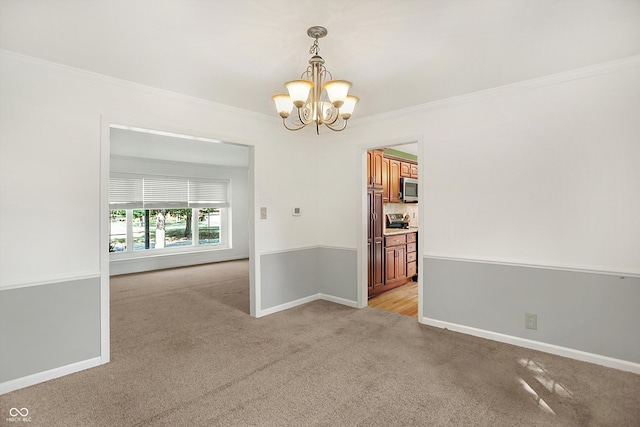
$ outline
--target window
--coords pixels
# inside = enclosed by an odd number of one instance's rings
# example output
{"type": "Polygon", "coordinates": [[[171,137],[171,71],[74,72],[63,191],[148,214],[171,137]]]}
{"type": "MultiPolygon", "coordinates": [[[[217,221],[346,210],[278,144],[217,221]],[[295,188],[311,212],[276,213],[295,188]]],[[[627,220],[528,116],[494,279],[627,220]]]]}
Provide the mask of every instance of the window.
{"type": "Polygon", "coordinates": [[[165,249],[186,250],[201,246],[211,246],[227,247],[228,225],[228,181],[210,180],[196,178],[141,176],[130,174],[112,174],[110,181],[110,234],[109,251],[117,253],[131,253],[165,249]]]}
{"type": "Polygon", "coordinates": [[[126,210],[110,210],[110,236],[109,251],[112,252],[122,251],[126,250],[127,242],[127,227],[126,210]]]}

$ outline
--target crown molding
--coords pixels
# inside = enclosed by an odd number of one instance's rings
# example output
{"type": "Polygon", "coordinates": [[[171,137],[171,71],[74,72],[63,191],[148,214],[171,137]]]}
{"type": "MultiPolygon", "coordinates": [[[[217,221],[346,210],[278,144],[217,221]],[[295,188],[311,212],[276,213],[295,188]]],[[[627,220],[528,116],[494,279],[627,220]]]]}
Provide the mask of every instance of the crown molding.
{"type": "Polygon", "coordinates": [[[249,116],[255,119],[263,121],[274,122],[273,116],[268,115],[215,102],[210,100],[154,87],[74,67],[50,61],[3,49],[0,49],[0,55],[8,57],[23,64],[45,68],[52,71],[69,74],[75,77],[99,83],[144,93],[173,98],[178,100],[229,113],[244,116],[249,116]]]}
{"type": "MultiPolygon", "coordinates": [[[[376,122],[441,109],[485,99],[535,88],[564,83],[570,81],[640,66],[640,54],[628,57],[589,66],[497,87],[439,100],[401,109],[359,118],[352,118],[349,124],[351,128],[370,124],[376,122]]],[[[273,116],[239,108],[197,97],[154,87],[50,61],[3,49],[0,49],[0,55],[6,56],[22,63],[46,68],[53,71],[68,73],[77,77],[130,90],[174,98],[183,101],[202,105],[203,107],[216,109],[228,113],[251,117],[258,120],[273,123],[273,116]]]]}
{"type": "Polygon", "coordinates": [[[497,87],[439,100],[406,108],[359,118],[353,119],[349,126],[354,127],[371,124],[377,122],[450,107],[478,101],[489,98],[523,91],[567,82],[640,66],[640,54],[629,57],[554,74],[497,87]]]}

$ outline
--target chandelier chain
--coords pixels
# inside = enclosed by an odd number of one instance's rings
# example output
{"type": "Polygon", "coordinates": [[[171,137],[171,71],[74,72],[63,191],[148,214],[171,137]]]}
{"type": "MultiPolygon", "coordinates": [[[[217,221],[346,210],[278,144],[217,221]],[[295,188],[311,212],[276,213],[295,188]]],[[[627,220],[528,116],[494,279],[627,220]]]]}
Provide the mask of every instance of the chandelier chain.
{"type": "Polygon", "coordinates": [[[319,48],[318,37],[315,37],[315,40],[309,51],[310,54],[318,55],[319,53],[319,48]]]}

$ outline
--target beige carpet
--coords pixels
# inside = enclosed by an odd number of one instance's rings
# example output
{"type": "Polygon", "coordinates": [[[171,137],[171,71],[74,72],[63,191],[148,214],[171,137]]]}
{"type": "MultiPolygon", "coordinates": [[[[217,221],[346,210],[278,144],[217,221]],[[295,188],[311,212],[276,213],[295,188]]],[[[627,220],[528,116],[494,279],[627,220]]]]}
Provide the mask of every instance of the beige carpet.
{"type": "Polygon", "coordinates": [[[29,408],[30,426],[308,426],[520,426],[640,426],[640,376],[421,325],[413,318],[369,308],[360,310],[322,301],[318,301],[256,320],[248,315],[248,261],[233,262],[116,277],[111,279],[112,363],[0,396],[0,421],[8,425],[28,425],[6,421],[10,407],[29,408]]]}

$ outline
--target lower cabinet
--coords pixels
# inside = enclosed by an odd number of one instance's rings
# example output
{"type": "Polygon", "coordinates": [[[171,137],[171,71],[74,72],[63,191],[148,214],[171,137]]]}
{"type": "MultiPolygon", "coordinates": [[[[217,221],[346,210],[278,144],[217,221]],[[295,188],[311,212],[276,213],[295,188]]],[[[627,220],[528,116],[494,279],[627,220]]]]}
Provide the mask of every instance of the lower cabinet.
{"type": "Polygon", "coordinates": [[[369,295],[370,297],[384,292],[407,283],[412,280],[417,273],[417,233],[412,232],[398,234],[388,235],[384,237],[384,263],[383,267],[384,273],[384,282],[379,286],[369,286],[369,295]]]}
{"type": "Polygon", "coordinates": [[[408,233],[406,236],[407,245],[406,266],[406,276],[412,280],[417,274],[417,233],[408,233]]]}
{"type": "Polygon", "coordinates": [[[397,284],[398,282],[406,283],[406,237],[403,233],[399,235],[389,236],[385,236],[385,286],[397,284]]]}
{"type": "Polygon", "coordinates": [[[407,262],[406,263],[406,275],[408,278],[412,278],[417,275],[417,253],[415,252],[410,252],[412,253],[407,253],[406,258],[407,262]]]}

